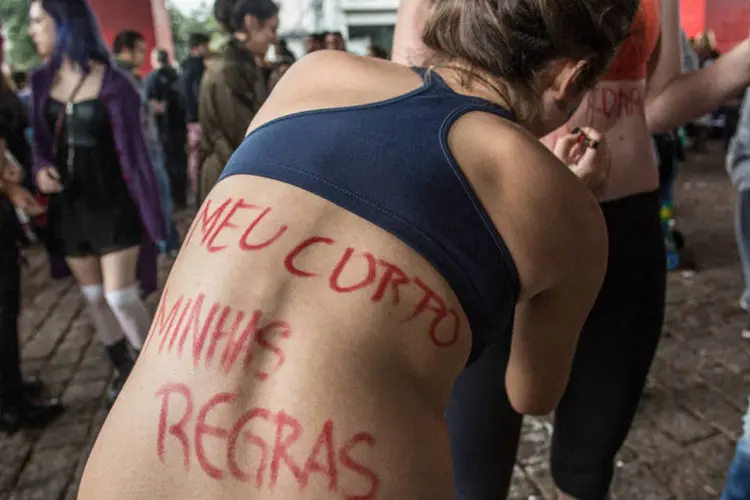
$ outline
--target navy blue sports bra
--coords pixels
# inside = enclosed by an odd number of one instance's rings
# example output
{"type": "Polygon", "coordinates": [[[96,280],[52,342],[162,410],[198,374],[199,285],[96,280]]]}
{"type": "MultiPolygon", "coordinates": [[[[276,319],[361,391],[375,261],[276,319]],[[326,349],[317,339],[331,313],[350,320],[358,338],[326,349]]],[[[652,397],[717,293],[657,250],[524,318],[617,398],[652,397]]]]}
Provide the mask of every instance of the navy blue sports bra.
{"type": "Polygon", "coordinates": [[[370,104],[306,111],[278,118],[262,125],[248,135],[227,164],[220,178],[238,174],[248,174],[281,181],[315,194],[391,233],[424,257],[453,288],[468,318],[472,332],[470,363],[490,344],[499,340],[509,342],[514,311],[520,287],[517,271],[507,247],[448,148],[448,132],[457,119],[468,112],[483,111],[516,121],[511,112],[485,100],[455,93],[437,73],[415,68],[425,81],[421,87],[400,96],[370,104]]]}

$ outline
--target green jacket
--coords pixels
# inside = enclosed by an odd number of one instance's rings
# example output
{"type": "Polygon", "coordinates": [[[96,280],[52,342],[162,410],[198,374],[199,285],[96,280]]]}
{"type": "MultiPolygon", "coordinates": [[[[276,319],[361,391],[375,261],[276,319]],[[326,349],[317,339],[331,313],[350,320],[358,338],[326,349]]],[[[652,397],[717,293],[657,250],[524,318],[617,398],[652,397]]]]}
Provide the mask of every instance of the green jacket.
{"type": "Polygon", "coordinates": [[[203,200],[217,181],[224,167],[232,154],[244,139],[248,126],[267,97],[267,89],[265,79],[252,54],[237,41],[231,39],[221,55],[206,61],[206,69],[201,83],[199,103],[199,119],[201,127],[201,159],[199,201],[203,200]]]}

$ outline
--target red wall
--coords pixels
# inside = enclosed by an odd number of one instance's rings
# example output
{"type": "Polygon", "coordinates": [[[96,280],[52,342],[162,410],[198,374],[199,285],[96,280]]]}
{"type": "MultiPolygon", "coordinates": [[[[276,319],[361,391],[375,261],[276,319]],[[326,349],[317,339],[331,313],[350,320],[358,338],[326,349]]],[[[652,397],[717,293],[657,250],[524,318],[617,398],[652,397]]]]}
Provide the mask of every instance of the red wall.
{"type": "MultiPolygon", "coordinates": [[[[164,0],[88,0],[97,16],[105,39],[110,47],[117,33],[124,30],[136,30],[143,34],[146,40],[149,56],[153,48],[158,47],[165,49],[173,55],[173,44],[169,16],[165,6],[164,0]]],[[[147,57],[146,63],[140,71],[144,74],[151,70],[150,57],[147,57]]]]}
{"type": "Polygon", "coordinates": [[[748,37],[750,29],[750,2],[746,0],[681,0],[680,4],[682,25],[688,37],[692,37],[701,32],[710,30],[716,34],[717,47],[720,52],[725,52],[748,37]]]}
{"type": "Polygon", "coordinates": [[[680,4],[681,24],[688,37],[692,38],[693,37],[704,29],[706,18],[706,0],[681,0],[680,4]]]}
{"type": "Polygon", "coordinates": [[[719,52],[725,52],[729,50],[734,46],[746,39],[750,30],[750,2],[747,0],[711,0],[707,12],[707,18],[706,25],[716,34],[717,46],[719,52]]]}

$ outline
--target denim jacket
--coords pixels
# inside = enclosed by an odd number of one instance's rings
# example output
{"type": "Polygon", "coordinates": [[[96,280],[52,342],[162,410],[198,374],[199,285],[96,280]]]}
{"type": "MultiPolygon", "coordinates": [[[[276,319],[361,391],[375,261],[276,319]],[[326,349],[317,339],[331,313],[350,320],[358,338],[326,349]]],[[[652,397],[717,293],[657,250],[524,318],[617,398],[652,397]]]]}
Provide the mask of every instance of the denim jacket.
{"type": "Polygon", "coordinates": [[[735,135],[730,142],[728,153],[726,159],[726,167],[733,184],[740,190],[745,189],[750,189],[750,88],[746,91],[740,112],[739,119],[735,135]]]}

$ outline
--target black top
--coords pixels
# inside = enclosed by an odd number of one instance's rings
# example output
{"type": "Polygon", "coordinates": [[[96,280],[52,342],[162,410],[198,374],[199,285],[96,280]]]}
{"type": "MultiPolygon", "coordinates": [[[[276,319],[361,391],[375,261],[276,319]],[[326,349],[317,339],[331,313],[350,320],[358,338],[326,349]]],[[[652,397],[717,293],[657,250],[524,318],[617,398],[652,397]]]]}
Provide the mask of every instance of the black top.
{"type": "MultiPolygon", "coordinates": [[[[456,93],[438,74],[418,69],[424,80],[423,86],[400,96],[370,104],[299,112],[272,120],[253,130],[236,151],[222,173],[222,177],[241,174],[270,178],[298,187],[323,198],[391,233],[424,257],[448,282],[460,301],[471,325],[472,350],[469,362],[475,360],[484,349],[496,342],[510,342],[512,322],[520,285],[514,262],[503,240],[448,147],[448,135],[452,125],[464,114],[476,111],[490,113],[508,120],[515,120],[513,113],[488,101],[456,93]]],[[[436,346],[446,347],[457,341],[459,317],[455,311],[447,310],[444,301],[428,291],[417,277],[406,277],[410,287],[425,294],[425,306],[435,314],[429,333],[436,346]]]]}
{"type": "Polygon", "coordinates": [[[59,134],[55,133],[57,120],[64,108],[64,104],[50,97],[46,111],[47,122],[55,137],[55,145],[56,151],[55,162],[64,187],[63,196],[85,202],[90,208],[99,207],[109,207],[118,200],[130,200],[122,172],[106,105],[98,99],[91,99],[75,103],[72,116],[67,116],[62,120],[59,134]],[[72,144],[73,151],[68,150],[72,144]]]}

